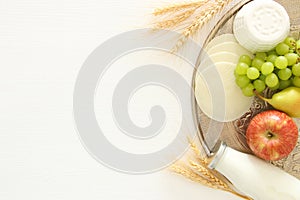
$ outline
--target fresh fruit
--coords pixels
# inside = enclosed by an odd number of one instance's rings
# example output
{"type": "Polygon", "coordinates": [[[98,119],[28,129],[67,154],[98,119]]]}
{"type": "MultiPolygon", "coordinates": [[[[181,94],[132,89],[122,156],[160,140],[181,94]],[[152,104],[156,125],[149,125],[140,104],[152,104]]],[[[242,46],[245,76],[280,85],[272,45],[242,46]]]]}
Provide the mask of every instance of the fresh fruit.
{"type": "Polygon", "coordinates": [[[254,87],[257,92],[261,92],[264,91],[265,87],[266,88],[265,82],[261,80],[258,79],[253,82],[254,87]]]}
{"type": "Polygon", "coordinates": [[[239,62],[236,67],[236,70],[235,70],[238,75],[246,75],[247,73],[247,69],[248,71],[249,67],[246,63],[242,62],[239,62]]]}
{"type": "Polygon", "coordinates": [[[288,88],[292,83],[292,81],[290,80],[280,80],[279,83],[279,89],[282,90],[288,88]]]}
{"type": "Polygon", "coordinates": [[[253,84],[251,83],[250,83],[242,89],[243,94],[246,96],[250,97],[254,95],[254,90],[255,88],[253,84]]]}
{"type": "Polygon", "coordinates": [[[297,142],[298,136],[298,129],[293,119],[286,114],[282,112],[274,110],[268,110],[270,111],[265,111],[258,114],[251,120],[247,129],[246,134],[247,143],[254,154],[261,158],[265,160],[272,161],[279,160],[287,156],[291,153],[295,146],[297,142]]]}
{"type": "Polygon", "coordinates": [[[274,68],[274,66],[272,62],[265,62],[261,67],[261,71],[263,75],[267,75],[273,72],[274,68]]]}
{"type": "Polygon", "coordinates": [[[300,88],[296,87],[289,87],[273,95],[271,99],[268,99],[263,97],[259,94],[256,91],[256,95],[267,102],[271,105],[276,109],[284,112],[288,114],[289,116],[294,117],[300,117],[300,88]]]}
{"type": "Polygon", "coordinates": [[[252,80],[253,80],[257,79],[260,75],[260,73],[258,69],[254,67],[251,67],[247,69],[247,77],[252,80]]]}
{"type": "Polygon", "coordinates": [[[300,63],[296,63],[298,64],[294,64],[292,67],[292,72],[294,76],[300,76],[300,63]]]}
{"type": "Polygon", "coordinates": [[[251,56],[246,55],[242,55],[239,59],[239,62],[246,63],[249,67],[251,65],[252,61],[250,57],[251,56]]]}
{"type": "Polygon", "coordinates": [[[286,69],[282,69],[278,71],[278,77],[282,80],[288,80],[292,75],[292,70],[288,68],[284,68],[286,69]]]}
{"type": "Polygon", "coordinates": [[[299,56],[295,53],[288,53],[284,55],[287,59],[288,61],[288,66],[292,66],[292,65],[296,64],[296,63],[298,60],[299,56]]]}
{"type": "Polygon", "coordinates": [[[241,75],[243,76],[237,76],[236,79],[236,84],[240,87],[242,88],[246,86],[250,83],[250,79],[245,75],[241,75]]]}
{"type": "Polygon", "coordinates": [[[256,57],[261,59],[262,60],[266,60],[267,56],[267,53],[263,52],[257,52],[256,55],[256,57]]]}
{"type": "Polygon", "coordinates": [[[288,45],[291,49],[295,49],[296,45],[296,40],[292,37],[287,37],[284,41],[284,43],[288,45]]]}
{"type": "Polygon", "coordinates": [[[289,51],[289,46],[287,44],[283,43],[279,43],[276,47],[276,51],[278,55],[284,55],[288,53],[289,51]]]}
{"type": "Polygon", "coordinates": [[[300,40],[299,40],[297,41],[296,42],[296,48],[295,49],[298,55],[300,55],[300,40]]]}
{"type": "Polygon", "coordinates": [[[271,87],[275,87],[279,82],[277,75],[274,73],[270,73],[272,74],[267,75],[265,81],[265,82],[267,86],[273,88],[271,87]]]}
{"type": "Polygon", "coordinates": [[[276,54],[272,54],[268,56],[266,60],[266,61],[271,62],[274,66],[275,62],[275,59],[276,61],[277,55],[276,54]]]}
{"type": "Polygon", "coordinates": [[[262,65],[264,64],[264,60],[263,60],[259,58],[255,57],[252,62],[252,67],[254,67],[258,69],[259,70],[261,70],[262,65]]]}
{"type": "Polygon", "coordinates": [[[273,55],[279,56],[277,55],[279,54],[277,54],[275,49],[268,51],[267,54],[268,56],[273,55]]]}
{"type": "Polygon", "coordinates": [[[294,86],[299,87],[300,87],[300,77],[298,76],[297,76],[293,78],[292,82],[294,86]]]}
{"type": "MultiPolygon", "coordinates": [[[[296,41],[296,39],[292,37],[287,37],[284,41],[278,44],[274,49],[267,52],[259,52],[255,53],[255,57],[251,60],[249,60],[249,56],[242,55],[239,59],[235,69],[234,74],[242,75],[246,75],[250,79],[250,83],[254,85],[255,90],[258,92],[264,92],[260,90],[264,87],[261,82],[254,82],[258,80],[264,81],[265,87],[276,92],[285,89],[290,86],[300,87],[300,54],[296,54],[300,53],[300,40],[296,41]],[[298,52],[297,51],[297,45],[298,47],[298,52]]],[[[246,90],[245,88],[249,83],[245,81],[241,85],[241,81],[242,82],[238,76],[236,76],[236,83],[247,97],[252,93],[248,91],[249,87],[246,90]]]]}
{"type": "Polygon", "coordinates": [[[284,56],[278,56],[275,61],[275,66],[279,69],[283,69],[287,67],[288,65],[288,59],[284,56]]]}

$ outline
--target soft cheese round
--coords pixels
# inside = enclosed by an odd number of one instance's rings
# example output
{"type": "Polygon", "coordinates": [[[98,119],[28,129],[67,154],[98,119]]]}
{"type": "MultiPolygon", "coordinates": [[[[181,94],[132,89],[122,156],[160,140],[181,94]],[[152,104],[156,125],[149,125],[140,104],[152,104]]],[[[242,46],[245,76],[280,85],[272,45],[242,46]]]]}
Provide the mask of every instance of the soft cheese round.
{"type": "Polygon", "coordinates": [[[234,34],[237,40],[241,45],[247,49],[252,52],[265,52],[270,50],[276,46],[277,44],[281,42],[288,36],[290,28],[290,20],[288,14],[282,5],[272,0],[255,0],[243,6],[243,7],[237,14],[234,19],[233,28],[234,34]]]}

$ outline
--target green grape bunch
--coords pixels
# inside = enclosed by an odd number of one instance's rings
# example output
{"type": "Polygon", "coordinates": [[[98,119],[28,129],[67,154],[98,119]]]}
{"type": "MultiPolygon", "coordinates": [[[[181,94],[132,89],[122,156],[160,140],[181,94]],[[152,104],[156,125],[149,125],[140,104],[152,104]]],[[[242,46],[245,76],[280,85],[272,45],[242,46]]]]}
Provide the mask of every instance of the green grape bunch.
{"type": "Polygon", "coordinates": [[[249,97],[253,96],[255,91],[259,93],[263,92],[267,88],[268,88],[274,91],[278,91],[282,90],[291,86],[295,86],[300,88],[300,38],[298,41],[293,37],[287,37],[284,41],[280,43],[272,50],[268,52],[257,52],[253,59],[246,55],[242,55],[239,59],[234,72],[235,76],[235,80],[236,84],[240,87],[244,95],[249,97]]]}

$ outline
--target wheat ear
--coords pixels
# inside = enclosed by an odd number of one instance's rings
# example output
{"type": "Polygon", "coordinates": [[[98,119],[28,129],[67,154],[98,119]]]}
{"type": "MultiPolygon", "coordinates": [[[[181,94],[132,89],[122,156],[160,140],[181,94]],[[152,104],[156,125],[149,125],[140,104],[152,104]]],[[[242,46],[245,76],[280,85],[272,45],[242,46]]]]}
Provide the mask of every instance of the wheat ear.
{"type": "Polygon", "coordinates": [[[188,138],[189,143],[191,148],[194,153],[194,159],[190,159],[189,158],[188,163],[181,162],[171,166],[171,170],[193,181],[214,189],[217,189],[225,191],[231,193],[244,199],[251,200],[251,198],[243,195],[237,192],[232,188],[230,183],[224,177],[214,170],[212,170],[208,168],[208,164],[207,157],[201,157],[201,152],[197,145],[192,141],[188,138]]]}
{"type": "Polygon", "coordinates": [[[185,9],[194,8],[200,7],[207,3],[210,0],[200,0],[198,1],[186,3],[183,3],[175,4],[161,8],[158,8],[154,10],[153,14],[154,16],[163,15],[174,12],[177,12],[185,9]]]}
{"type": "Polygon", "coordinates": [[[215,189],[219,189],[218,186],[217,186],[205,178],[196,173],[192,170],[186,167],[179,165],[172,165],[170,169],[176,173],[180,174],[189,179],[193,181],[209,187],[215,189]]]}
{"type": "Polygon", "coordinates": [[[207,156],[203,156],[201,155],[201,151],[193,141],[189,138],[188,139],[188,140],[190,147],[194,153],[196,157],[197,160],[201,165],[206,166],[208,165],[208,160],[207,156]]]}
{"type": "Polygon", "coordinates": [[[209,180],[204,177],[199,175],[199,174],[194,172],[194,171],[187,167],[186,166],[178,165],[174,164],[176,165],[172,165],[170,169],[174,172],[179,174],[193,181],[202,185],[204,185],[213,189],[220,189],[227,192],[231,193],[242,198],[242,199],[249,200],[253,200],[252,198],[242,195],[238,193],[229,187],[222,187],[222,188],[215,183],[210,180],[209,180]]]}
{"type": "Polygon", "coordinates": [[[179,14],[175,16],[171,19],[166,20],[156,23],[155,28],[158,29],[162,29],[175,27],[175,26],[184,21],[193,15],[196,10],[196,8],[191,8],[191,9],[185,12],[179,14]]]}
{"type": "Polygon", "coordinates": [[[165,16],[167,13],[169,18],[158,22],[154,26],[155,28],[164,29],[173,28],[190,18],[195,14],[196,15],[194,20],[192,20],[192,23],[185,27],[182,32],[182,37],[178,41],[172,51],[172,52],[176,52],[186,42],[188,38],[193,36],[198,30],[216,15],[216,13],[220,12],[225,6],[229,4],[232,0],[200,0],[188,3],[176,4],[163,8],[156,9],[153,13],[154,16],[165,16]],[[198,9],[200,11],[197,13],[198,9]]]}
{"type": "Polygon", "coordinates": [[[215,185],[220,189],[228,189],[229,187],[226,183],[221,180],[212,173],[211,170],[208,169],[200,164],[197,163],[191,160],[189,160],[189,163],[192,168],[197,172],[215,185]]]}
{"type": "Polygon", "coordinates": [[[175,46],[172,51],[174,52],[178,51],[178,50],[188,39],[189,38],[195,35],[196,32],[200,29],[207,23],[219,12],[227,5],[233,0],[218,0],[217,2],[210,5],[205,9],[201,10],[199,14],[196,16],[194,21],[189,26],[184,29],[182,33],[182,37],[180,38],[175,46]]]}

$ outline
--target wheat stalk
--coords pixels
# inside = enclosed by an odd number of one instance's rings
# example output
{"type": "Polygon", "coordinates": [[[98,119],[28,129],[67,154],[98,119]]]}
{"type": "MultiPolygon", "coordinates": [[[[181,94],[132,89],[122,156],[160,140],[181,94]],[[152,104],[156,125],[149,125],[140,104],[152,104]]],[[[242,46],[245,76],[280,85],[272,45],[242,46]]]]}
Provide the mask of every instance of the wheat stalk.
{"type": "Polygon", "coordinates": [[[197,146],[192,140],[188,138],[188,140],[190,147],[194,153],[196,157],[197,160],[201,165],[206,166],[209,164],[208,161],[207,156],[205,156],[205,157],[201,155],[201,151],[197,146]]]}
{"type": "Polygon", "coordinates": [[[192,170],[186,167],[178,165],[172,165],[171,168],[171,170],[177,173],[182,175],[187,178],[193,181],[209,187],[215,189],[220,189],[217,186],[205,178],[192,171],[192,170]]]}
{"type": "Polygon", "coordinates": [[[190,8],[198,8],[206,4],[209,0],[200,0],[198,1],[186,3],[174,4],[173,5],[167,6],[163,8],[158,8],[154,10],[153,14],[154,16],[163,15],[174,12],[178,12],[178,11],[190,8]]]}
{"type": "Polygon", "coordinates": [[[172,28],[180,24],[185,21],[189,18],[195,13],[200,10],[196,15],[192,23],[185,27],[181,33],[182,37],[178,40],[175,46],[171,52],[175,52],[186,42],[188,38],[194,36],[197,31],[201,28],[219,12],[227,5],[233,0],[216,0],[212,1],[206,0],[200,0],[198,1],[188,3],[176,4],[162,8],[156,9],[153,13],[154,16],[159,16],[167,14],[172,14],[169,19],[160,21],[156,23],[155,28],[164,29],[172,28]],[[182,12],[179,15],[178,12],[182,12]]]}
{"type": "Polygon", "coordinates": [[[212,173],[211,170],[208,169],[200,164],[197,163],[191,160],[189,160],[189,163],[191,167],[203,176],[208,180],[211,182],[213,182],[218,188],[223,189],[228,189],[229,187],[226,183],[221,180],[212,173]]]}
{"type": "Polygon", "coordinates": [[[193,181],[202,185],[204,185],[213,189],[219,189],[233,194],[242,198],[242,199],[249,200],[254,200],[251,198],[238,193],[228,186],[229,187],[221,187],[219,186],[214,182],[205,178],[206,177],[201,176],[190,169],[184,166],[180,165],[172,165],[171,168],[172,171],[181,175],[193,181]]]}
{"type": "Polygon", "coordinates": [[[191,8],[191,9],[185,12],[179,14],[175,16],[171,19],[166,20],[156,23],[155,28],[158,29],[162,29],[175,27],[175,26],[184,21],[193,15],[196,10],[196,8],[191,8]]]}
{"type": "Polygon", "coordinates": [[[173,50],[173,51],[177,51],[188,39],[190,37],[191,37],[200,29],[213,18],[213,16],[222,10],[225,6],[229,4],[232,0],[218,0],[217,2],[210,5],[205,9],[201,11],[200,12],[195,18],[195,20],[187,27],[183,30],[182,35],[182,36],[178,41],[173,50]]]}
{"type": "Polygon", "coordinates": [[[193,159],[189,159],[187,163],[181,162],[177,162],[177,164],[172,165],[171,168],[172,171],[181,175],[193,181],[214,189],[217,189],[225,191],[233,194],[247,200],[252,200],[251,198],[243,195],[237,192],[232,188],[230,183],[221,175],[217,172],[208,168],[208,162],[206,157],[201,157],[201,152],[200,150],[195,143],[190,140],[189,139],[189,143],[191,148],[194,153],[194,155],[193,159]]]}

